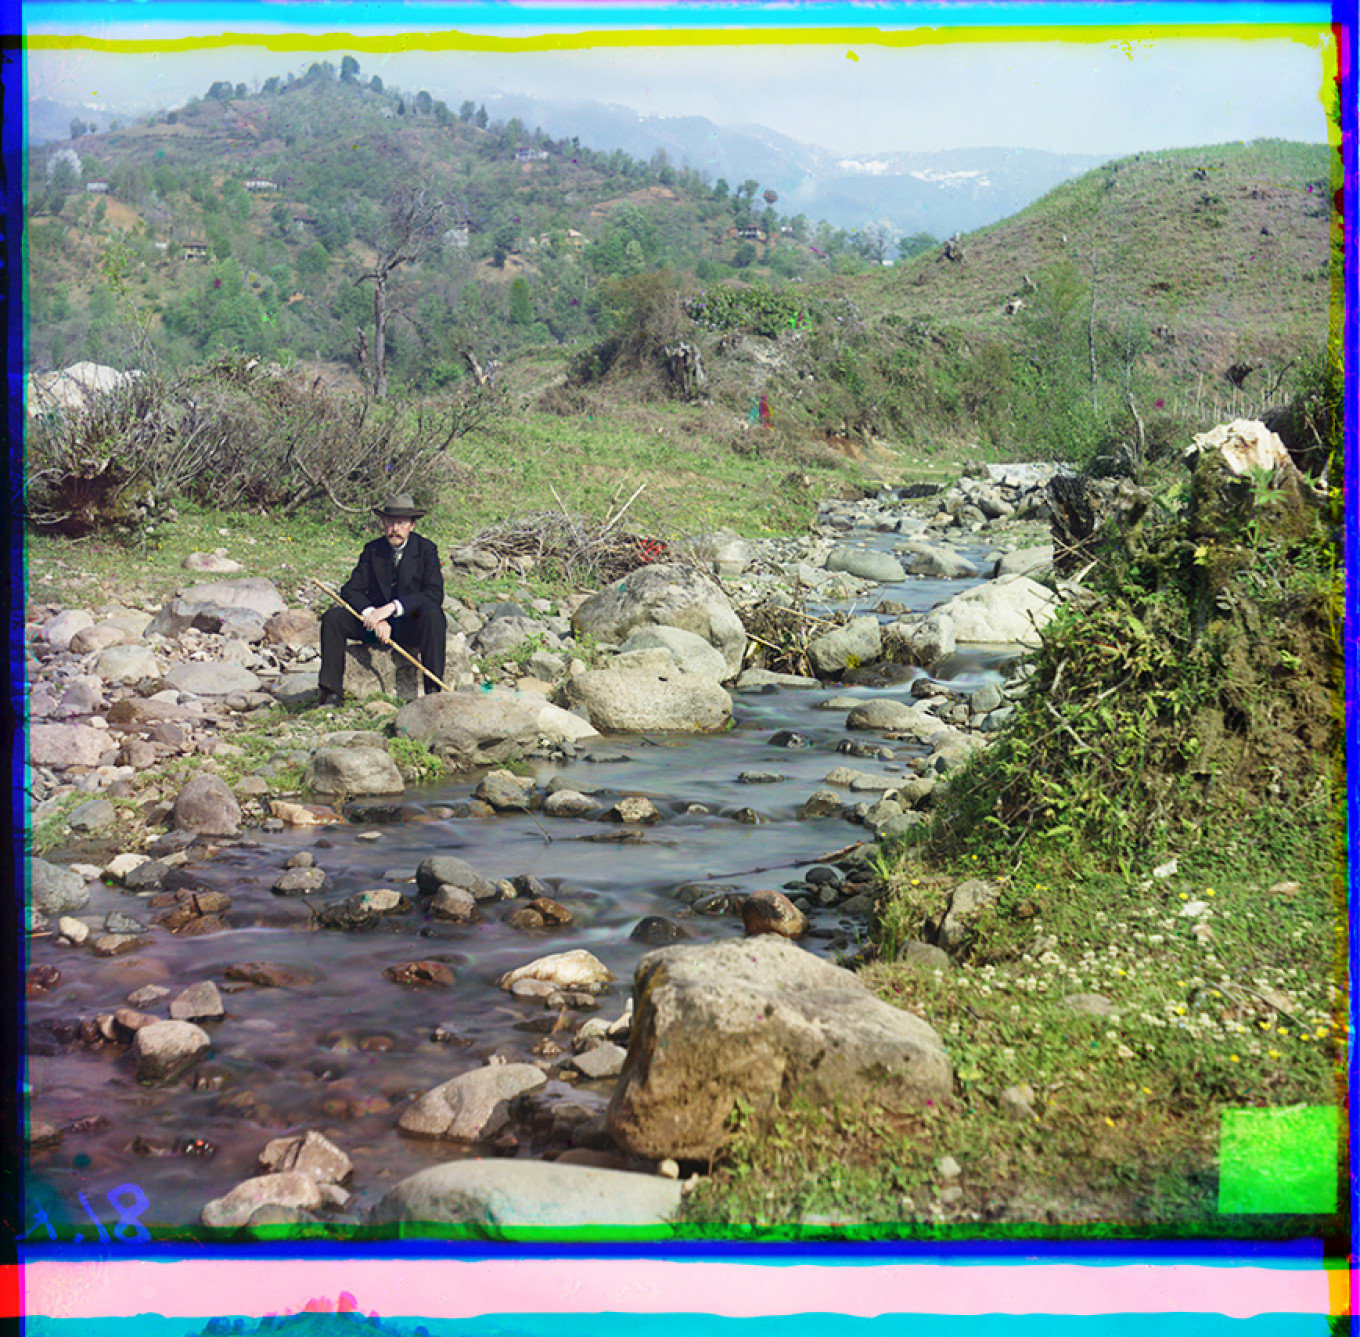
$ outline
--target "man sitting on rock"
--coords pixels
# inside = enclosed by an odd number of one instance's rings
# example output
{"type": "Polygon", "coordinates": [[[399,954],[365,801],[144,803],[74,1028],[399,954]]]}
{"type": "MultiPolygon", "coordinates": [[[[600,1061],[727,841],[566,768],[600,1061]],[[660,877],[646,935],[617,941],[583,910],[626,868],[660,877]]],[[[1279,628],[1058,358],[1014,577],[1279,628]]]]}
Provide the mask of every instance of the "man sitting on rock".
{"type": "MultiPolygon", "coordinates": [[[[340,597],[361,615],[357,617],[339,604],[328,609],[320,621],[321,666],[318,678],[318,703],[323,706],[342,704],[346,641],[364,639],[369,632],[383,645],[394,642],[416,656],[435,678],[443,678],[446,649],[446,619],[442,609],[444,590],[438,550],[434,542],[413,532],[415,524],[426,512],[415,507],[412,496],[402,492],[373,510],[380,522],[384,536],[365,545],[340,597]]],[[[426,691],[440,690],[426,677],[426,691]]]]}

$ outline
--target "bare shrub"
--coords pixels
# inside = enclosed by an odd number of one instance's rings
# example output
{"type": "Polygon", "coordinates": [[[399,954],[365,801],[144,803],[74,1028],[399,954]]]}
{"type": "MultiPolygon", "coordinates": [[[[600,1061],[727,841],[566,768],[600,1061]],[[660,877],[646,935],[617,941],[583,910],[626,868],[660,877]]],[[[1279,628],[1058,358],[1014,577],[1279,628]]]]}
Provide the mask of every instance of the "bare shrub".
{"type": "Polygon", "coordinates": [[[538,407],[541,411],[551,413],[564,417],[577,417],[589,414],[593,402],[583,390],[576,386],[560,383],[547,387],[538,398],[538,407]]]}
{"type": "Polygon", "coordinates": [[[811,677],[816,676],[808,652],[810,642],[835,627],[846,624],[849,619],[846,613],[833,613],[829,617],[815,616],[806,610],[803,590],[799,589],[792,594],[772,595],[755,604],[738,609],[750,644],[747,657],[750,666],[771,671],[811,677]]]}
{"type": "Polygon", "coordinates": [[[210,465],[214,439],[207,423],[186,420],[183,403],[177,402],[174,386],[154,371],[128,377],[110,389],[90,393],[84,407],[53,408],[30,421],[25,443],[27,467],[12,489],[12,509],[37,526],[77,537],[107,527],[137,523],[159,501],[181,489],[210,465]]]}
{"type": "MultiPolygon", "coordinates": [[[[222,362],[172,382],[150,372],[92,397],[86,408],[54,411],[35,421],[29,433],[26,479],[15,492],[15,506],[32,524],[76,535],[119,524],[135,524],[162,501],[176,495],[214,506],[247,506],[289,515],[319,500],[349,512],[366,512],[375,497],[406,489],[438,461],[451,461],[454,444],[504,410],[504,395],[489,385],[474,385],[415,407],[339,395],[286,378],[276,369],[239,359],[222,362]]],[[[453,463],[453,474],[471,475],[466,463],[453,463]]]]}

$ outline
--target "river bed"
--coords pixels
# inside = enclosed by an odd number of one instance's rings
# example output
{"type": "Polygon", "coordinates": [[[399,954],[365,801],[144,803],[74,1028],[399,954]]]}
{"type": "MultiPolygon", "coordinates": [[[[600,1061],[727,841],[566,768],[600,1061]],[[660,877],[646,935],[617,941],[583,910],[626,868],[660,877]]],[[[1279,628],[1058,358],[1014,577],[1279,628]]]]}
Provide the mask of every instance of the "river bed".
{"type": "MultiPolygon", "coordinates": [[[[743,893],[798,882],[809,864],[870,834],[840,817],[804,821],[799,809],[836,765],[897,779],[920,747],[892,742],[893,760],[842,754],[838,746],[882,741],[845,728],[846,709],[824,709],[830,697],[910,696],[910,680],[882,689],[845,685],[733,692],[735,726],[726,734],[591,739],[571,763],[530,765],[540,787],[555,778],[609,801],[622,794],[647,796],[662,817],[625,842],[617,825],[520,813],[458,817],[479,776],[409,791],[384,819],[253,835],[177,870],[176,882],[224,891],[233,898],[226,932],[184,939],[155,930],[152,944],[129,956],[100,959],[41,937],[32,941],[30,965],[53,965],[63,974],[60,988],[28,1003],[28,1072],[36,1116],[67,1130],[59,1146],[33,1152],[24,1221],[40,1202],[54,1226],[94,1229],[80,1194],[108,1227],[118,1218],[105,1195],[133,1183],[148,1199],[140,1219],[160,1237],[196,1224],[202,1205],[258,1171],[257,1158],[267,1140],[310,1127],[323,1131],[353,1159],[352,1199],[339,1219],[356,1220],[399,1179],[434,1163],[489,1150],[408,1138],[395,1127],[408,1099],[495,1056],[530,1062],[558,1014],[496,987],[501,973],[551,952],[586,947],[616,975],[597,1012],[609,1020],[625,1011],[634,967],[651,945],[630,935],[647,916],[665,916],[693,943],[742,935],[739,915],[698,913],[676,890],[691,883],[743,893]],[[524,932],[503,922],[515,902],[483,902],[479,921],[464,926],[429,920],[418,910],[361,933],[316,929],[306,905],[270,890],[288,858],[306,849],[330,878],[325,904],[376,886],[396,887],[415,899],[414,870],[429,855],[458,855],[488,879],[539,878],[573,917],[565,928],[524,932]],[[115,1045],[86,1051],[68,1043],[71,1024],[125,1005],[128,993],[150,982],[178,991],[202,979],[221,988],[228,1016],[206,1024],[214,1047],[189,1076],[158,1089],[137,1083],[131,1054],[115,1045]],[[312,982],[296,988],[264,988],[225,980],[226,967],[261,960],[306,971],[312,982]],[[383,978],[384,968],[417,959],[441,961],[455,972],[452,989],[410,989],[383,978]],[[795,747],[771,741],[788,730],[800,737],[795,747]]],[[[555,1104],[602,1113],[614,1083],[552,1081],[534,1100],[539,1118],[494,1149],[495,1154],[537,1156],[549,1146],[555,1104]]],[[[868,917],[814,904],[806,948],[832,959],[852,959],[865,943],[868,917]]],[[[964,690],[1001,679],[1009,653],[957,654],[940,680],[964,690]]],[[[874,593],[921,612],[978,581],[909,580],[874,593]]],[[[148,923],[154,912],[139,898],[95,884],[86,920],[117,909],[148,923]]],[[[570,1013],[562,1048],[586,1013],[570,1013]]],[[[857,542],[888,544],[891,536],[856,534],[857,542]]]]}

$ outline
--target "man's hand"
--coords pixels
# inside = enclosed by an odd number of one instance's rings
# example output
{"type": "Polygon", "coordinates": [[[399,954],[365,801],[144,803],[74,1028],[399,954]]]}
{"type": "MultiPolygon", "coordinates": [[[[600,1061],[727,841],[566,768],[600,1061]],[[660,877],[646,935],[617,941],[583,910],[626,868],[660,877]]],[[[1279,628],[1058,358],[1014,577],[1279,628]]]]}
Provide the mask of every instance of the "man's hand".
{"type": "MultiPolygon", "coordinates": [[[[361,619],[365,630],[376,631],[381,623],[385,623],[396,611],[396,603],[390,603],[378,608],[370,606],[364,609],[361,615],[361,619]]],[[[385,643],[390,637],[390,626],[387,637],[379,637],[385,643]]]]}
{"type": "Polygon", "coordinates": [[[392,630],[390,622],[384,620],[376,623],[373,629],[380,643],[385,645],[390,644],[392,637],[392,630]]]}

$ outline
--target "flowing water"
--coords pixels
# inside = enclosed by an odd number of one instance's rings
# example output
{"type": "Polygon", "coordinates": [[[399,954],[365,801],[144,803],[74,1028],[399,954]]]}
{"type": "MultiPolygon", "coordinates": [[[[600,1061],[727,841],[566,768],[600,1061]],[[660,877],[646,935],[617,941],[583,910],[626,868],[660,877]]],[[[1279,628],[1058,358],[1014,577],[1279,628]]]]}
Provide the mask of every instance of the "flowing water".
{"type": "MultiPolygon", "coordinates": [[[[623,793],[649,796],[662,814],[637,843],[590,838],[621,834],[614,825],[529,814],[449,816],[473,792],[475,777],[412,791],[381,820],[264,834],[181,868],[178,877],[231,895],[228,932],[186,939],[155,931],[153,944],[127,957],[100,959],[37,938],[30,961],[62,970],[62,986],[28,1005],[34,1116],[69,1129],[58,1147],[34,1153],[23,1225],[39,1200],[51,1220],[94,1229],[79,1194],[109,1226],[116,1218],[105,1194],[133,1183],[147,1196],[142,1220],[160,1234],[196,1222],[203,1204],[253,1174],[265,1141],[308,1126],[324,1130],[354,1161],[352,1220],[400,1178],[439,1161],[486,1151],[402,1136],[395,1121],[409,1098],[498,1054],[523,1062],[557,1016],[536,1000],[518,1000],[496,986],[501,973],[550,952],[587,948],[616,975],[598,1013],[611,1020],[624,1010],[635,965],[650,945],[629,936],[643,918],[664,915],[696,942],[742,935],[740,917],[696,912],[675,893],[688,883],[743,893],[796,881],[809,863],[868,834],[840,818],[801,820],[799,808],[835,765],[899,778],[916,748],[893,742],[894,761],[840,755],[837,744],[879,740],[845,729],[846,710],[822,708],[832,696],[910,696],[910,681],[884,689],[833,686],[734,693],[735,727],[720,736],[614,736],[589,742],[600,759],[534,765],[540,786],[556,776],[609,802],[623,793]],[[426,920],[418,910],[368,932],[314,931],[307,907],[270,891],[287,859],[308,849],[331,879],[326,904],[371,887],[396,886],[415,898],[414,871],[429,855],[458,855],[491,880],[533,875],[573,914],[568,928],[523,932],[502,922],[513,902],[482,903],[480,920],[465,926],[426,920]],[[131,1055],[113,1046],[86,1052],[54,1040],[53,1025],[112,1011],[143,983],[164,983],[174,993],[205,978],[222,988],[227,1018],[206,1024],[214,1047],[189,1078],[155,1089],[138,1084],[131,1055]],[[313,982],[289,989],[233,985],[223,977],[227,966],[261,960],[304,970],[313,982]],[[447,989],[408,989],[382,977],[385,967],[430,958],[453,967],[457,984],[447,989]],[[798,734],[803,746],[771,743],[780,730],[798,734]],[[743,771],[779,778],[743,782],[743,771]],[[456,1039],[431,1039],[437,1026],[456,1039]]],[[[866,918],[813,908],[806,946],[819,954],[852,956],[864,941],[866,918]]],[[[966,690],[999,678],[1009,656],[998,652],[955,655],[941,680],[966,690]]],[[[922,611],[977,581],[910,580],[874,594],[922,611]]],[[[546,1109],[559,1099],[603,1110],[612,1084],[551,1082],[539,1099],[546,1109]]],[[[154,911],[127,894],[96,886],[86,919],[123,909],[147,923],[154,911]]],[[[528,1132],[503,1154],[533,1155],[542,1145],[528,1132]]],[[[855,536],[887,546],[890,537],[855,536]]]]}

